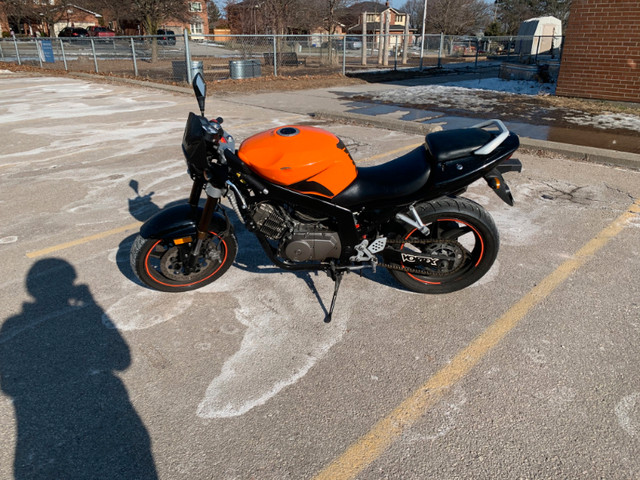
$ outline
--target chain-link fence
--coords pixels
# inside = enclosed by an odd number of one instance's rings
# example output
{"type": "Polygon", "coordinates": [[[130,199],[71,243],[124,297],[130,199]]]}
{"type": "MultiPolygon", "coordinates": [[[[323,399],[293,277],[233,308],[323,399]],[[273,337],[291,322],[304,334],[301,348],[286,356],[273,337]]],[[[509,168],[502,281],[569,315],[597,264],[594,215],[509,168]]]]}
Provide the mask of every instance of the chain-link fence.
{"type": "Polygon", "coordinates": [[[217,35],[208,35],[194,41],[185,36],[160,36],[56,38],[7,38],[0,40],[0,61],[38,66],[44,69],[59,69],[144,78],[181,83],[189,81],[195,72],[202,72],[207,80],[243,79],[270,76],[291,76],[345,74],[360,72],[445,67],[450,64],[466,63],[477,67],[488,61],[512,62],[522,65],[534,65],[560,59],[562,36],[511,37],[473,37],[405,34],[332,36],[324,35],[217,35]]]}

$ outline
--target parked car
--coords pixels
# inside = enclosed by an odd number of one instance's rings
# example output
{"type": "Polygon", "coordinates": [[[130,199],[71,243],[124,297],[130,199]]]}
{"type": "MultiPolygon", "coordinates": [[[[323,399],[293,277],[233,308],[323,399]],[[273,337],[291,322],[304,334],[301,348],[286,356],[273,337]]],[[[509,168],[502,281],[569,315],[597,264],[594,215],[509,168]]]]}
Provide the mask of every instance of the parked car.
{"type": "MultiPolygon", "coordinates": [[[[362,48],[362,42],[360,37],[347,36],[346,39],[340,38],[335,38],[330,41],[332,47],[338,50],[342,50],[344,46],[348,50],[358,50],[362,48]]],[[[321,46],[326,49],[329,45],[329,42],[324,42],[321,46]]]]}
{"type": "Polygon", "coordinates": [[[360,37],[349,37],[349,35],[346,39],[346,48],[349,49],[353,50],[357,50],[362,48],[362,41],[360,37]]]}
{"type": "Polygon", "coordinates": [[[88,37],[88,32],[86,29],[77,27],[65,27],[59,32],[58,37],[61,38],[79,38],[88,37]]]}
{"type": "Polygon", "coordinates": [[[176,45],[176,39],[174,31],[170,30],[160,29],[157,31],[157,35],[162,36],[158,38],[158,43],[162,45],[176,45]]]}
{"type": "Polygon", "coordinates": [[[89,26],[87,29],[88,35],[92,37],[102,38],[102,39],[115,36],[115,32],[106,27],[100,26],[89,26]]]}

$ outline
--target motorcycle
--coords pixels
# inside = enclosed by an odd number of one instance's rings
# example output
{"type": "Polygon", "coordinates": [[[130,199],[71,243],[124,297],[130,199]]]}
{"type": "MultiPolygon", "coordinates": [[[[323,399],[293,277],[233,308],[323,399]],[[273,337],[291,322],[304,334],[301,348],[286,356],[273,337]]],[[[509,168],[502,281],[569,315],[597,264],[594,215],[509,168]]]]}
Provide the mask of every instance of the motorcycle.
{"type": "Polygon", "coordinates": [[[140,281],[150,288],[167,292],[181,292],[201,288],[223,276],[233,263],[238,249],[237,236],[220,199],[226,198],[240,221],[255,235],[272,263],[286,270],[325,271],[334,281],[333,297],[325,321],[330,322],[344,273],[385,267],[403,287],[418,293],[439,294],[461,290],[477,281],[490,270],[499,250],[499,233],[489,213],[477,203],[460,196],[473,181],[483,178],[504,202],[513,206],[513,197],[502,173],[521,171],[521,162],[511,157],[519,146],[519,138],[496,119],[471,127],[427,134],[424,145],[384,164],[358,168],[345,145],[335,134],[313,126],[285,125],[248,137],[236,150],[234,138],[222,127],[223,119],[208,120],[205,116],[206,83],[198,72],[192,84],[201,114],[189,113],[181,146],[193,185],[188,202],[160,211],[143,224],[130,252],[131,267],[140,281]],[[202,206],[200,200],[203,191],[207,200],[202,206]]]}

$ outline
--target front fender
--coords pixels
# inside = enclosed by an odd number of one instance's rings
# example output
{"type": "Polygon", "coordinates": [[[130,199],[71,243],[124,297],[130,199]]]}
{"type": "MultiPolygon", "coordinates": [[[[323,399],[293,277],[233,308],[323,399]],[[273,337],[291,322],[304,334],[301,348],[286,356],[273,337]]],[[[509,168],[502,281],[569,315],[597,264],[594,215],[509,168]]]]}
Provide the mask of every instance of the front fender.
{"type": "MultiPolygon", "coordinates": [[[[193,207],[188,204],[184,204],[175,206],[162,210],[146,221],[142,226],[140,230],[140,235],[146,239],[158,239],[183,237],[197,234],[197,225],[201,216],[203,211],[202,207],[193,207]]],[[[233,230],[227,218],[215,213],[211,219],[209,226],[210,230],[220,233],[233,230]]]]}

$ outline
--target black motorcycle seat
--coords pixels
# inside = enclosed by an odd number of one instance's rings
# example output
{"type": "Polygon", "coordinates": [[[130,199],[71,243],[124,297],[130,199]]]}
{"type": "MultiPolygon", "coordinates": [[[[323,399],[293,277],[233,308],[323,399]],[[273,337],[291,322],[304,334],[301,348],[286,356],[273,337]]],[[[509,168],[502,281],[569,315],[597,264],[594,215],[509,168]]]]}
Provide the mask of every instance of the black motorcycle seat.
{"type": "Polygon", "coordinates": [[[357,177],[346,189],[332,199],[333,203],[341,206],[348,207],[365,204],[372,201],[389,200],[410,195],[421,188],[426,182],[430,173],[430,168],[427,158],[427,153],[424,146],[421,146],[394,160],[380,165],[369,167],[362,167],[357,169],[357,177]]]}
{"type": "Polygon", "coordinates": [[[447,130],[428,134],[425,140],[429,151],[438,163],[444,162],[455,159],[471,155],[474,151],[483,146],[494,138],[495,135],[488,131],[480,128],[465,128],[461,129],[447,130]]]}

